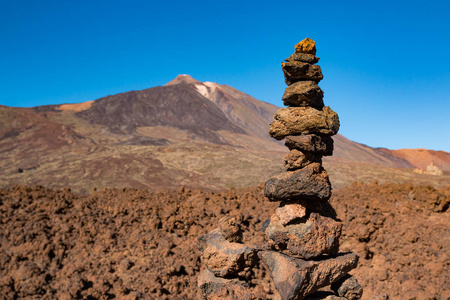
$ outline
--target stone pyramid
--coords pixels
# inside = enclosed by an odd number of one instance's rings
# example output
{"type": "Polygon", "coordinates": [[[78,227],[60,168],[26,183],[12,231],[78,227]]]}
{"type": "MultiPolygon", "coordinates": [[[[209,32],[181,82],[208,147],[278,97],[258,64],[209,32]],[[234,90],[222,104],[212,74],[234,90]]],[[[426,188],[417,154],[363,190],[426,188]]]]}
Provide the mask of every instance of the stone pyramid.
{"type": "Polygon", "coordinates": [[[283,170],[274,174],[265,184],[264,194],[271,201],[276,201],[280,203],[274,214],[263,226],[268,242],[263,248],[242,244],[242,233],[235,219],[226,217],[219,220],[219,228],[199,238],[199,248],[202,252],[202,260],[205,266],[198,279],[198,283],[204,299],[263,299],[267,298],[284,300],[299,299],[357,300],[361,298],[363,290],[360,284],[348,272],[356,267],[359,256],[355,253],[339,253],[339,242],[342,226],[328,200],[331,196],[331,185],[327,174],[322,165],[322,157],[333,154],[333,141],[331,137],[339,131],[339,119],[337,114],[323,103],[323,92],[318,84],[323,78],[320,66],[314,65],[320,60],[316,55],[316,46],[313,40],[306,38],[295,46],[295,52],[281,64],[287,86],[282,99],[287,107],[280,109],[275,115],[269,133],[274,139],[283,140],[291,152],[285,157],[283,170]],[[251,286],[256,284],[250,280],[257,272],[251,270],[262,268],[269,273],[273,284],[278,294],[274,298],[255,293],[251,286]],[[330,286],[327,291],[318,290],[330,286]]]}

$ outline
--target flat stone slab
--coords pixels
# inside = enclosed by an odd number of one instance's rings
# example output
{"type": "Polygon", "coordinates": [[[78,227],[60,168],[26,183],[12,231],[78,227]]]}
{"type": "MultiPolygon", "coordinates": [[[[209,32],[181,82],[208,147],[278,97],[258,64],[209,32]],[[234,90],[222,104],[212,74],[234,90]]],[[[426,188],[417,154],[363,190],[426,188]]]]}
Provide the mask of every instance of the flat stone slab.
{"type": "Polygon", "coordinates": [[[282,250],[287,250],[288,253],[305,259],[311,259],[316,258],[325,254],[336,255],[339,249],[339,239],[341,235],[342,223],[331,218],[323,216],[317,213],[312,213],[307,217],[284,225],[278,214],[272,215],[268,226],[265,231],[268,237],[282,250]]]}
{"type": "Polygon", "coordinates": [[[333,139],[329,136],[324,136],[313,134],[301,134],[303,135],[289,136],[285,136],[285,145],[291,150],[295,149],[300,151],[316,153],[325,156],[331,156],[333,153],[334,143],[333,139]]]}
{"type": "Polygon", "coordinates": [[[201,252],[202,250],[202,260],[207,267],[215,276],[224,277],[235,275],[244,270],[245,268],[255,266],[257,259],[256,249],[240,243],[232,243],[228,241],[223,237],[219,228],[218,228],[198,238],[198,247],[201,252]]]}
{"type": "Polygon", "coordinates": [[[299,61],[291,61],[289,62],[282,62],[281,64],[285,79],[285,83],[290,86],[292,84],[296,82],[301,81],[311,80],[317,83],[321,81],[323,77],[320,66],[310,64],[305,62],[299,61]]]}
{"type": "Polygon", "coordinates": [[[299,61],[308,63],[313,64],[319,62],[320,58],[315,56],[315,55],[303,53],[294,53],[284,60],[287,62],[294,61],[299,61]]]}
{"type": "Polygon", "coordinates": [[[308,200],[312,201],[317,200],[328,200],[331,195],[331,184],[326,172],[319,163],[311,163],[303,168],[293,171],[281,171],[274,174],[272,176],[265,184],[264,195],[271,201],[283,201],[304,200],[308,200]]]}
{"type": "Polygon", "coordinates": [[[335,282],[357,266],[359,256],[355,253],[341,254],[334,258],[327,259],[316,261],[308,261],[296,258],[290,257],[280,253],[272,251],[261,251],[258,255],[266,268],[270,273],[281,300],[292,300],[297,299],[302,300],[308,295],[312,294],[322,287],[327,286],[335,282]]]}
{"type": "Polygon", "coordinates": [[[299,81],[287,87],[284,94],[282,98],[284,105],[288,106],[299,107],[310,106],[315,107],[320,109],[324,106],[323,99],[323,92],[321,88],[317,84],[315,81],[299,81]]]}
{"type": "Polygon", "coordinates": [[[312,107],[287,107],[278,110],[274,116],[275,120],[270,125],[269,134],[275,139],[280,140],[290,135],[313,134],[334,135],[338,132],[340,125],[339,118],[336,112],[334,112],[330,107],[324,107],[320,110],[312,107]]]}

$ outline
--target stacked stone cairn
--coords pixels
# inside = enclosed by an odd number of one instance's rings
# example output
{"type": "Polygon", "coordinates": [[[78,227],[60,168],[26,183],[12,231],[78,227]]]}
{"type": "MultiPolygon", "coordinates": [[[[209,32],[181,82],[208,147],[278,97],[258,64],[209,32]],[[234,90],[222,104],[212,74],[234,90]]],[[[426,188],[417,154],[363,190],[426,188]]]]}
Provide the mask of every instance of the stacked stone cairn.
{"type": "Polygon", "coordinates": [[[203,252],[202,260],[206,267],[200,274],[198,283],[204,299],[255,299],[264,298],[249,291],[249,279],[252,275],[252,269],[262,265],[269,274],[281,300],[300,299],[356,300],[361,298],[363,290],[360,284],[348,272],[356,267],[359,256],[355,253],[339,253],[339,242],[342,226],[328,200],[331,195],[331,185],[327,174],[322,165],[322,157],[332,155],[333,143],[331,136],[336,134],[340,126],[338,115],[323,103],[323,92],[318,84],[323,78],[320,66],[314,64],[320,60],[316,55],[315,41],[307,38],[296,45],[294,53],[281,64],[287,86],[282,100],[287,107],[280,109],[275,115],[269,132],[272,137],[278,140],[284,140],[291,153],[286,155],[283,169],[275,174],[266,182],[264,194],[271,201],[277,201],[281,204],[263,227],[269,241],[268,246],[260,248],[248,246],[242,243],[242,233],[236,219],[225,217],[219,221],[219,228],[199,238],[199,249],[203,252]]]}

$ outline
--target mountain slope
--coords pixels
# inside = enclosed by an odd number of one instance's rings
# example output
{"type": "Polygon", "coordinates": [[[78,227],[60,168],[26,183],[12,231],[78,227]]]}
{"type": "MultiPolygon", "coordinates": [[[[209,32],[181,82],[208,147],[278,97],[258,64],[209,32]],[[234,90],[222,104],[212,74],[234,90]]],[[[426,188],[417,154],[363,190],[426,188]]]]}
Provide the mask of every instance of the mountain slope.
{"type": "Polygon", "coordinates": [[[109,96],[98,100],[88,109],[75,114],[93,124],[105,125],[114,132],[133,133],[138,127],[153,126],[168,126],[187,130],[195,135],[215,143],[225,143],[215,132],[221,130],[227,130],[236,133],[245,133],[242,129],[231,122],[219,108],[197,92],[192,86],[183,83],[171,86],[157,87],[140,91],[135,91],[109,96]]]}
{"type": "MultiPolygon", "coordinates": [[[[78,191],[87,191],[103,187],[172,188],[184,185],[194,188],[217,190],[234,186],[239,187],[256,185],[266,180],[270,174],[282,166],[282,160],[288,149],[268,135],[269,125],[278,107],[258,100],[229,86],[208,82],[200,82],[187,75],[181,75],[165,85],[140,91],[132,91],[82,103],[43,106],[32,108],[15,108],[0,106],[0,187],[6,187],[16,183],[33,185],[40,184],[55,187],[71,186],[78,191]]],[[[408,181],[439,186],[449,182],[449,175],[435,176],[411,173],[420,164],[427,164],[432,160],[445,169],[448,153],[428,152],[417,161],[402,152],[373,148],[353,142],[340,135],[335,135],[335,155],[324,160],[335,188],[356,181],[403,182],[408,181]]]]}
{"type": "Polygon", "coordinates": [[[406,160],[391,153],[382,151],[377,148],[372,148],[362,144],[356,143],[346,138],[339,134],[333,137],[334,141],[334,152],[332,157],[325,158],[326,160],[337,161],[342,160],[350,162],[362,162],[387,167],[414,168],[415,166],[406,160]]]}
{"type": "Polygon", "coordinates": [[[381,148],[377,150],[403,159],[407,161],[412,165],[417,168],[425,170],[428,165],[432,163],[443,171],[450,171],[450,153],[443,151],[438,151],[423,149],[406,149],[392,150],[381,148]]]}

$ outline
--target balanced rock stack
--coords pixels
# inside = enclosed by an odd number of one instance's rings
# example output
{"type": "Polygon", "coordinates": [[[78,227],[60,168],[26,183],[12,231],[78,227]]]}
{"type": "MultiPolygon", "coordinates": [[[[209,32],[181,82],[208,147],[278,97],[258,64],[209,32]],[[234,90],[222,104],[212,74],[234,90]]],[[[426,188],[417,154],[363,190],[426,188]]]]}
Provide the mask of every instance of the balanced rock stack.
{"type": "Polygon", "coordinates": [[[250,288],[254,283],[251,278],[257,275],[255,270],[262,266],[269,273],[280,300],[301,299],[358,300],[362,295],[362,287],[348,272],[356,267],[359,256],[355,253],[339,253],[339,242],[342,226],[328,200],[331,195],[331,185],[327,174],[322,165],[322,156],[332,155],[333,149],[332,135],[336,134],[339,128],[339,116],[323,103],[323,92],[317,84],[323,77],[320,67],[314,64],[320,60],[316,55],[315,41],[306,38],[295,46],[295,52],[281,64],[287,86],[282,100],[287,107],[279,110],[270,126],[270,135],[278,140],[284,139],[290,153],[286,156],[283,170],[273,175],[265,184],[265,196],[271,201],[279,201],[280,205],[263,227],[269,241],[267,247],[252,247],[242,243],[242,233],[235,219],[224,217],[219,222],[219,228],[199,238],[199,249],[203,252],[202,260],[206,267],[199,275],[198,284],[205,299],[255,299],[266,298],[250,288]],[[322,288],[330,286],[327,291],[322,288]]]}
{"type": "Polygon", "coordinates": [[[338,115],[323,103],[323,92],[318,84],[323,78],[320,66],[314,65],[319,59],[316,55],[315,41],[307,38],[296,45],[294,54],[281,64],[287,86],[282,99],[287,107],[281,109],[276,113],[269,132],[272,137],[279,140],[283,139],[290,152],[285,158],[283,170],[273,175],[265,184],[265,196],[271,201],[279,201],[280,205],[265,226],[265,230],[270,242],[272,251],[260,251],[258,255],[262,263],[269,271],[281,299],[302,299],[306,297],[336,299],[360,299],[362,295],[362,287],[348,272],[357,266],[359,256],[355,253],[339,253],[339,241],[342,225],[328,201],[331,195],[331,185],[327,174],[322,165],[322,157],[332,155],[333,143],[331,136],[336,134],[340,126],[338,115]],[[311,295],[318,290],[331,284],[332,295],[321,294],[311,295]]]}

